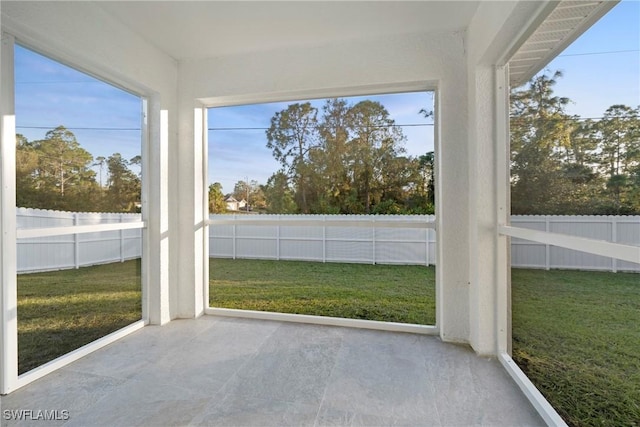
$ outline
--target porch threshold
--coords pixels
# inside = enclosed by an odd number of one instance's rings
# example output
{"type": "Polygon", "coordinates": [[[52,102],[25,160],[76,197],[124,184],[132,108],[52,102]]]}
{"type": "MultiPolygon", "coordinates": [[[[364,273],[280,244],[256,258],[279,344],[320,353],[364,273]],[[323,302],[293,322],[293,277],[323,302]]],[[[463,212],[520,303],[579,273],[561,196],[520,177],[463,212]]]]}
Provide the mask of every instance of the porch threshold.
{"type": "Polygon", "coordinates": [[[345,327],[396,332],[402,332],[429,335],[438,335],[439,330],[436,326],[430,325],[408,324],[402,323],[378,321],[321,316],[273,312],[220,308],[205,308],[205,315],[241,318],[278,321],[320,325],[345,327]]]}

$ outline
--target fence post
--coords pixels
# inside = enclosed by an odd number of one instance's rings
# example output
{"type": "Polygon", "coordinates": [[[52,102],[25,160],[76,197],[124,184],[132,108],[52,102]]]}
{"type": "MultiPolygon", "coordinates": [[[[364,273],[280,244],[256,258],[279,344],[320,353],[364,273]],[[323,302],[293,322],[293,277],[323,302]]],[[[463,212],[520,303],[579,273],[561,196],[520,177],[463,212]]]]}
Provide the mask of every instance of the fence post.
{"type": "MultiPolygon", "coordinates": [[[[120,236],[120,261],[123,262],[125,261],[124,246],[124,230],[120,230],[119,232],[120,236]]],[[[122,214],[119,214],[119,222],[121,223],[125,222],[123,221],[124,217],[124,214],[120,213],[122,214]]]]}
{"type": "MultiPolygon", "coordinates": [[[[323,247],[322,252],[322,262],[326,264],[326,224],[323,224],[322,231],[322,243],[323,247]]],[[[323,223],[326,222],[326,215],[323,215],[323,223]]]]}
{"type": "MultiPolygon", "coordinates": [[[[550,270],[550,246],[549,244],[545,244],[545,270],[550,270]]],[[[549,216],[545,216],[545,230],[546,232],[550,232],[550,225],[549,216]]]]}
{"type": "Polygon", "coordinates": [[[280,238],[280,233],[281,229],[280,224],[281,220],[281,216],[279,213],[276,217],[278,222],[278,224],[276,228],[276,241],[277,245],[276,250],[276,259],[280,261],[280,243],[281,245],[280,238]]]}
{"type": "MultiPolygon", "coordinates": [[[[74,259],[75,269],[79,269],[79,252],[80,254],[79,245],[79,235],[78,233],[74,233],[74,259]]],[[[73,226],[77,226],[79,222],[78,213],[74,213],[73,216],[73,226]]]]}
{"type": "Polygon", "coordinates": [[[373,217],[372,220],[372,264],[375,265],[376,263],[376,234],[375,221],[375,217],[373,217]]]}
{"type": "Polygon", "coordinates": [[[237,227],[235,223],[236,219],[236,214],[233,214],[234,225],[233,226],[233,258],[235,261],[237,253],[236,246],[236,227],[237,227]]]}
{"type": "MultiPolygon", "coordinates": [[[[426,227],[425,232],[425,244],[426,264],[427,268],[430,264],[429,248],[430,244],[429,237],[430,233],[430,229],[426,227]]],[[[426,219],[428,223],[428,216],[426,219]]]]}
{"type": "MultiPolygon", "coordinates": [[[[612,240],[610,240],[614,243],[617,243],[617,219],[614,215],[614,217],[609,217],[611,218],[612,230],[612,240]]],[[[617,261],[619,261],[615,258],[612,258],[612,270],[615,274],[617,271],[617,261]]]]}

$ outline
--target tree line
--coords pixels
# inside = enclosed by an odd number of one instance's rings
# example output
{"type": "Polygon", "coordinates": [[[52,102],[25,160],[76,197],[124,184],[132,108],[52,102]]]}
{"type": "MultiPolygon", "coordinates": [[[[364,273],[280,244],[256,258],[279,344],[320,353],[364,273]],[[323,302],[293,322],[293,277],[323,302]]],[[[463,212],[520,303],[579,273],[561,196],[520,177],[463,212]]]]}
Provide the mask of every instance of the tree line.
{"type": "Polygon", "coordinates": [[[613,105],[604,112],[601,118],[585,118],[569,115],[565,108],[572,100],[554,95],[553,89],[562,73],[557,71],[551,75],[543,74],[532,79],[525,88],[513,91],[511,95],[511,200],[512,214],[624,215],[640,215],[640,107],[635,108],[624,105],[613,105]]]}
{"type": "MultiPolygon", "coordinates": [[[[429,214],[434,212],[434,152],[416,156],[407,155],[404,147],[405,135],[381,103],[369,100],[351,104],[346,99],[328,99],[320,109],[307,102],[291,104],[273,116],[265,133],[266,146],[281,166],[265,183],[238,181],[232,193],[237,200],[246,199],[254,211],[273,213],[408,214],[429,214]]],[[[511,91],[511,198],[512,214],[640,215],[640,106],[612,105],[598,118],[584,118],[566,113],[566,107],[572,101],[553,92],[561,72],[536,76],[524,87],[511,91]]],[[[78,211],[140,212],[141,178],[131,168],[140,166],[140,155],[128,160],[117,152],[108,157],[94,157],[82,147],[70,130],[60,126],[47,132],[44,139],[32,141],[17,134],[16,157],[17,204],[21,207],[78,211]]],[[[226,212],[225,195],[219,182],[209,186],[210,212],[226,212]]],[[[423,109],[415,113],[426,116],[431,114],[423,109]]]]}
{"type": "Polygon", "coordinates": [[[378,102],[366,100],[353,104],[344,99],[328,99],[319,111],[308,102],[292,104],[272,117],[270,126],[266,131],[266,145],[281,166],[264,185],[239,181],[233,193],[246,199],[248,194],[250,203],[261,205],[269,213],[340,213],[345,214],[434,213],[433,166],[433,152],[418,157],[407,155],[403,145],[406,139],[400,126],[396,125],[384,106],[378,102]]]}
{"type": "Polygon", "coordinates": [[[79,144],[74,134],[63,126],[59,126],[47,132],[43,140],[30,141],[19,133],[16,137],[16,198],[17,206],[22,207],[71,211],[120,212],[140,212],[141,192],[141,180],[139,174],[135,173],[129,168],[134,165],[140,166],[140,155],[128,160],[119,153],[115,153],[108,157],[99,156],[95,158],[79,144]],[[91,168],[98,167],[98,173],[91,168]]]}
{"type": "MultiPolygon", "coordinates": [[[[367,99],[351,106],[346,99],[329,99],[320,110],[307,103],[294,103],[274,115],[266,132],[266,145],[282,166],[262,186],[255,182],[237,181],[233,194],[237,200],[247,199],[255,210],[271,213],[421,214],[434,212],[434,152],[417,156],[406,155],[403,145],[406,138],[382,104],[367,99]]],[[[613,104],[597,119],[569,115],[566,111],[570,99],[554,95],[553,89],[561,72],[536,76],[524,87],[511,92],[511,196],[512,214],[579,214],[583,215],[640,214],[640,108],[613,104]]],[[[220,183],[214,183],[215,193],[210,189],[211,212],[224,212],[226,207],[220,183]]],[[[431,113],[423,109],[415,113],[427,116],[431,113]]]]}

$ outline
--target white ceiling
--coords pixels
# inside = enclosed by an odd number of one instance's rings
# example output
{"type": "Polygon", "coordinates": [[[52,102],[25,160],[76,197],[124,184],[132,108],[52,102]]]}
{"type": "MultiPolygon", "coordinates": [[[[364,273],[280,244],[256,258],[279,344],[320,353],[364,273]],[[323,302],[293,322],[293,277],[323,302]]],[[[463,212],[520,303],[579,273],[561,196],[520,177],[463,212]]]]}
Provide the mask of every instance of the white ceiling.
{"type": "Polygon", "coordinates": [[[467,27],[478,6],[478,1],[365,1],[361,2],[315,1],[284,2],[258,1],[247,2],[195,1],[104,1],[98,3],[101,8],[121,21],[148,41],[177,60],[202,58],[256,51],[326,44],[336,42],[406,34],[461,30],[467,27]]]}

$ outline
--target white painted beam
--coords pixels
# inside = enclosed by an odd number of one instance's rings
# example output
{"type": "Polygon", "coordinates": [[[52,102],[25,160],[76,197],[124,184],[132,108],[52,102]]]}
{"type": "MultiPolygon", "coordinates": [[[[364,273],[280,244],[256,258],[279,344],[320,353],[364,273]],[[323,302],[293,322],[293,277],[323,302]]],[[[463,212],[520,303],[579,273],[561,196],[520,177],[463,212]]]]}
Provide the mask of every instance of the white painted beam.
{"type": "Polygon", "coordinates": [[[507,236],[514,237],[574,250],[635,263],[640,263],[640,247],[592,239],[542,231],[502,225],[498,227],[498,232],[503,235],[507,236]]]}
{"type": "MultiPolygon", "coordinates": [[[[95,232],[114,231],[133,229],[140,229],[146,227],[146,222],[142,221],[138,221],[134,222],[130,222],[106,224],[101,224],[77,226],[55,227],[24,229],[17,230],[17,239],[44,237],[65,235],[87,233],[95,232]]],[[[15,217],[15,206],[14,209],[13,207],[15,217]]]]}

